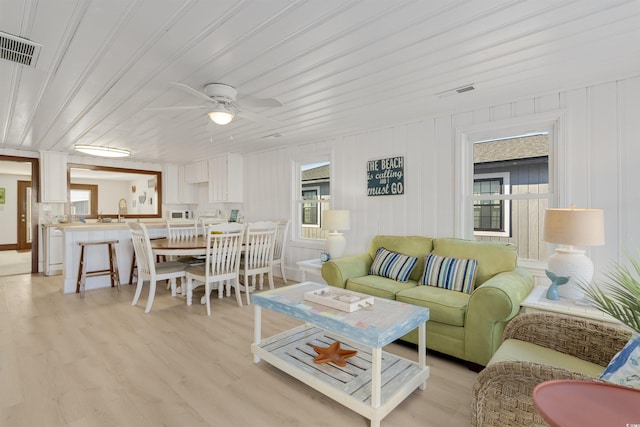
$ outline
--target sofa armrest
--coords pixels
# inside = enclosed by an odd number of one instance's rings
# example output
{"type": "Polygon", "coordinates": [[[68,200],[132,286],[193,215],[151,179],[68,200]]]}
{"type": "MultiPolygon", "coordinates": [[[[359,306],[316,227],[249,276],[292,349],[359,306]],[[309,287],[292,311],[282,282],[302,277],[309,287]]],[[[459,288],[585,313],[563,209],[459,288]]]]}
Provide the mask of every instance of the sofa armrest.
{"type": "Polygon", "coordinates": [[[493,364],[481,371],[476,379],[472,390],[471,423],[472,427],[496,427],[520,425],[533,426],[548,426],[540,416],[534,406],[532,396],[535,386],[545,381],[557,379],[570,379],[595,380],[584,375],[563,369],[541,364],[519,361],[506,361],[493,364]]]}
{"type": "Polygon", "coordinates": [[[512,271],[500,273],[486,281],[472,292],[468,305],[465,322],[465,359],[481,365],[486,365],[502,341],[502,334],[507,323],[518,314],[521,302],[526,298],[533,288],[534,282],[532,275],[526,270],[518,267],[512,271]]]}
{"type": "Polygon", "coordinates": [[[329,285],[341,288],[345,288],[347,280],[354,277],[360,277],[368,275],[368,274],[372,261],[370,254],[363,254],[345,257],[334,260],[331,260],[323,264],[322,269],[322,277],[329,285]]]}
{"type": "Polygon", "coordinates": [[[615,354],[623,348],[632,335],[631,331],[615,325],[595,320],[553,313],[525,313],[513,319],[505,328],[503,340],[510,338],[529,342],[586,360],[606,367],[615,354]]]}

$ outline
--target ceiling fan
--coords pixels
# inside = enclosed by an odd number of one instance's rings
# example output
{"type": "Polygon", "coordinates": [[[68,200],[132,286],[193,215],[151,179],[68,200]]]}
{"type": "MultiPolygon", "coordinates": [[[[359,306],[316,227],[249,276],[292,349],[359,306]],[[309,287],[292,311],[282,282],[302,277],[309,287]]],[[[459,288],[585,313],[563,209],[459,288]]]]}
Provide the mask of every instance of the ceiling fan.
{"type": "Polygon", "coordinates": [[[261,98],[249,96],[238,96],[237,90],[233,87],[229,85],[221,83],[212,83],[205,85],[203,92],[181,83],[171,81],[171,85],[207,103],[206,105],[181,106],[165,107],[153,107],[145,109],[147,110],[172,110],[205,109],[209,110],[208,115],[213,122],[219,125],[224,125],[229,123],[237,116],[256,122],[262,122],[272,125],[282,125],[279,122],[266,118],[247,110],[246,108],[275,108],[284,106],[281,102],[275,98],[261,98]]]}

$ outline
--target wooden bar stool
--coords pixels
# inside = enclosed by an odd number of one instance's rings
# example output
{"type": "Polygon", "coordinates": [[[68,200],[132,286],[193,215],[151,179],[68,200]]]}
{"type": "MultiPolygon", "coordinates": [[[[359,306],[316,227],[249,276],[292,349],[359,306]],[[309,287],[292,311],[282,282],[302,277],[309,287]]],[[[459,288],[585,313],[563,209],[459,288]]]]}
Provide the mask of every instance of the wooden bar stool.
{"type": "Polygon", "coordinates": [[[115,244],[119,243],[119,240],[112,240],[110,241],[82,242],[78,242],[81,248],[80,260],[77,280],[76,293],[80,293],[81,298],[84,298],[85,286],[87,277],[92,277],[106,275],[110,275],[111,287],[116,287],[119,293],[120,289],[120,284],[118,267],[115,244]],[[109,269],[87,271],[87,260],[85,255],[87,246],[94,246],[97,245],[108,245],[109,261],[109,269]]]}

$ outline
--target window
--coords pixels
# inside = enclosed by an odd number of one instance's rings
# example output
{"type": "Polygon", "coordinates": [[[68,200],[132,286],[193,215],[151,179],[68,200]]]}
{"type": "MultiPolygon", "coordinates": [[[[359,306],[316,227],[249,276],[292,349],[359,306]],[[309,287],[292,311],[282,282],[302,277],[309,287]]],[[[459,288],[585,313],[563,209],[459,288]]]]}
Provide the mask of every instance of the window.
{"type": "Polygon", "coordinates": [[[97,215],[98,193],[98,185],[82,184],[70,184],[70,214],[75,215],[97,215]]]}
{"type": "Polygon", "coordinates": [[[546,208],[554,205],[554,164],[556,119],[542,124],[525,123],[526,132],[519,131],[517,124],[502,128],[492,124],[478,127],[478,132],[461,133],[460,142],[465,143],[461,158],[464,168],[462,172],[460,203],[465,203],[459,210],[460,237],[484,241],[494,241],[514,244],[518,250],[518,257],[522,260],[543,261],[548,258],[548,244],[542,240],[543,219],[546,208]],[[531,127],[539,127],[532,132],[531,127]]]}
{"type": "Polygon", "coordinates": [[[510,185],[509,172],[504,173],[486,174],[475,174],[473,191],[474,199],[474,234],[488,236],[509,236],[511,231],[510,228],[510,201],[492,198],[492,196],[510,194],[510,185]]]}
{"type": "Polygon", "coordinates": [[[322,212],[330,207],[330,163],[326,161],[312,163],[302,162],[297,164],[298,190],[299,198],[297,202],[297,215],[299,223],[298,236],[301,239],[305,239],[322,240],[326,238],[326,231],[321,229],[322,223],[322,212]]]}

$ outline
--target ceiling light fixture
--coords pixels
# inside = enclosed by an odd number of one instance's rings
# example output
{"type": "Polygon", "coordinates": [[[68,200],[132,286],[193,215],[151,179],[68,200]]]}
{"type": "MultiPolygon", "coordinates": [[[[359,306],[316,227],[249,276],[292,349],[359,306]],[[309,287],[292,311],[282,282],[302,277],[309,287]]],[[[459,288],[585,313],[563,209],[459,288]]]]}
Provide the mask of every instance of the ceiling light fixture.
{"type": "Polygon", "coordinates": [[[124,149],[109,147],[100,146],[84,145],[77,144],[73,146],[75,150],[85,154],[87,154],[104,157],[127,157],[131,155],[131,151],[124,149]]]}
{"type": "Polygon", "coordinates": [[[231,109],[223,105],[216,106],[211,112],[208,113],[211,120],[215,123],[219,125],[225,125],[231,122],[235,116],[235,112],[231,109]]]}

